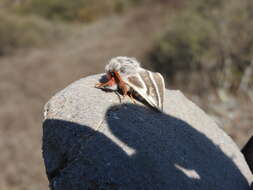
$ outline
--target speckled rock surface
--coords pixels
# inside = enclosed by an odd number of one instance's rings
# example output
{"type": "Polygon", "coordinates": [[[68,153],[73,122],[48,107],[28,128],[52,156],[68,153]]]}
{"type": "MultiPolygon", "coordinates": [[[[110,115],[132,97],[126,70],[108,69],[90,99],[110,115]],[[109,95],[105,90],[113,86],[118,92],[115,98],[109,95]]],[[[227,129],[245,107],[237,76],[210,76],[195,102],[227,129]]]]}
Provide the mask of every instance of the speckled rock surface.
{"type": "Polygon", "coordinates": [[[46,170],[50,183],[50,188],[56,190],[171,190],[183,190],[187,189],[202,190],[248,190],[253,178],[251,173],[240,151],[233,141],[199,108],[185,97],[180,91],[166,90],[164,106],[164,113],[158,113],[140,103],[133,105],[127,97],[120,103],[119,96],[111,92],[105,92],[93,87],[102,75],[94,75],[77,81],[55,95],[45,106],[43,126],[43,154],[46,170]]]}

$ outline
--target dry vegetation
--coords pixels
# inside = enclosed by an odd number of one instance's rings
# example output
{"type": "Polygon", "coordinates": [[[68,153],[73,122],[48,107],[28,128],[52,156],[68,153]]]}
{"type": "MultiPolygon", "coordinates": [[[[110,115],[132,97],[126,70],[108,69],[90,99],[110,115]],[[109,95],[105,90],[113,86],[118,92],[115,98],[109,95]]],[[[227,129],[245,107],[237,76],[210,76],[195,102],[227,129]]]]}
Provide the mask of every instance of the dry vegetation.
{"type": "Polygon", "coordinates": [[[195,0],[185,4],[184,8],[175,12],[168,18],[166,30],[157,41],[149,54],[149,58],[153,68],[163,73],[171,84],[177,88],[184,88],[185,92],[198,104],[202,107],[217,120],[222,127],[233,137],[240,147],[253,132],[252,124],[253,98],[253,38],[252,34],[253,30],[253,8],[253,1],[247,0],[240,2],[236,0],[231,0],[230,2],[213,0],[209,1],[199,1],[195,0]]]}
{"type": "MultiPolygon", "coordinates": [[[[0,130],[0,166],[3,170],[0,174],[0,189],[7,190],[38,190],[47,189],[47,180],[45,175],[41,151],[41,143],[42,131],[41,126],[43,106],[50,97],[56,92],[77,79],[91,74],[103,72],[104,65],[111,57],[119,55],[134,56],[143,61],[147,67],[157,69],[156,65],[163,66],[167,69],[168,79],[167,83],[169,88],[179,88],[216,119],[235,140],[241,147],[253,132],[251,124],[253,118],[252,114],[253,110],[252,103],[247,93],[234,93],[232,86],[238,86],[250,64],[246,61],[238,62],[245,64],[239,74],[239,79],[229,80],[230,88],[208,81],[223,72],[225,70],[215,70],[201,60],[208,60],[215,63],[217,44],[203,50],[202,41],[214,36],[204,33],[201,28],[207,26],[209,32],[216,28],[211,26],[209,22],[205,22],[199,15],[193,14],[184,21],[186,13],[180,12],[179,8],[186,11],[186,6],[182,6],[181,1],[154,1],[150,0],[134,1],[103,1],[98,5],[91,0],[78,0],[86,6],[73,6],[64,1],[54,0],[43,1],[43,5],[38,6],[39,0],[14,0],[14,4],[9,1],[1,1],[0,6],[0,63],[0,101],[1,105],[0,112],[1,125],[0,130]],[[171,33],[176,33],[178,41],[171,41],[171,33]],[[180,46],[182,41],[191,49],[185,49],[180,46]],[[36,11],[41,6],[45,7],[44,12],[36,11]],[[196,31],[201,30],[201,35],[194,36],[196,31]],[[103,9],[104,13],[97,14],[97,10],[103,9]],[[196,27],[189,29],[192,22],[196,27]],[[141,5],[132,7],[136,2],[141,5]],[[140,2],[148,2],[145,6],[140,2]],[[55,15],[55,9],[60,11],[55,15]],[[189,61],[188,56],[194,56],[189,61]],[[189,31],[186,36],[184,31],[189,31]],[[78,8],[80,14],[76,14],[78,8]],[[59,1],[64,3],[59,5],[59,1]],[[170,51],[166,51],[168,46],[170,51]]],[[[241,52],[241,48],[249,43],[246,37],[235,43],[230,36],[225,36],[234,43],[232,51],[237,57],[243,54],[243,61],[249,53],[241,52]]],[[[245,30],[250,33],[252,28],[247,22],[245,30]]],[[[247,82],[246,91],[250,88],[251,83],[247,82]]],[[[232,62],[238,63],[233,55],[232,62]]],[[[247,14],[243,18],[248,19],[247,14]]]]}

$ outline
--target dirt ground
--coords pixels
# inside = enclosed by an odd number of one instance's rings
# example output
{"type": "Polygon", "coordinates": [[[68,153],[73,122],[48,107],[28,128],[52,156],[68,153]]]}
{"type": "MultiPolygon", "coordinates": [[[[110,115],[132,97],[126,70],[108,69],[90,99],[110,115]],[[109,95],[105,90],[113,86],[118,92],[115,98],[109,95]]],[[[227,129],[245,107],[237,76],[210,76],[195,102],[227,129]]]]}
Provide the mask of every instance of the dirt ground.
{"type": "MultiPolygon", "coordinates": [[[[104,66],[111,57],[120,55],[137,57],[140,60],[145,60],[146,54],[161,31],[165,21],[165,16],[169,13],[163,8],[158,6],[139,8],[120,16],[112,16],[87,26],[76,26],[75,32],[61,42],[46,48],[34,49],[27,51],[21,51],[13,55],[0,58],[0,102],[1,106],[0,111],[0,118],[1,122],[0,133],[0,166],[3,170],[0,174],[0,189],[7,190],[41,190],[47,189],[48,185],[42,158],[41,146],[42,132],[42,119],[43,107],[50,97],[59,90],[79,78],[104,71],[104,66]]],[[[213,103],[208,104],[197,97],[190,96],[190,98],[210,113],[225,129],[238,143],[240,147],[242,146],[253,132],[250,121],[253,120],[252,114],[253,108],[246,103],[243,104],[234,98],[234,105],[217,102],[214,100],[208,101],[213,103]],[[212,109],[208,108],[212,105],[212,109]]]]}

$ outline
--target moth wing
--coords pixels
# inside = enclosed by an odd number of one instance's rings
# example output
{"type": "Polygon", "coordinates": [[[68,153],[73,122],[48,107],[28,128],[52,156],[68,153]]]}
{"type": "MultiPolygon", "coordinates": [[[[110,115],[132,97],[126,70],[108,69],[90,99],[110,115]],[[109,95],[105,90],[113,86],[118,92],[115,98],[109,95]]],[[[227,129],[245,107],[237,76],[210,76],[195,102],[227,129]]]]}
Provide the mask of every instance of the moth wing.
{"type": "Polygon", "coordinates": [[[164,79],[162,75],[160,73],[156,72],[157,73],[153,73],[153,76],[155,81],[156,89],[158,90],[158,94],[160,105],[159,107],[162,111],[163,109],[164,100],[165,88],[165,84],[164,79]]]}
{"type": "Polygon", "coordinates": [[[164,80],[161,74],[159,73],[155,73],[147,70],[141,69],[137,74],[128,76],[123,78],[124,82],[125,82],[136,92],[152,106],[160,110],[164,109],[163,108],[163,103],[165,86],[164,85],[164,80]]]}
{"type": "Polygon", "coordinates": [[[153,98],[149,97],[147,94],[147,88],[145,84],[145,83],[142,82],[139,78],[140,77],[134,76],[130,76],[125,79],[127,80],[124,80],[127,84],[128,85],[139,95],[144,99],[153,107],[157,107],[157,103],[155,102],[153,98]]]}

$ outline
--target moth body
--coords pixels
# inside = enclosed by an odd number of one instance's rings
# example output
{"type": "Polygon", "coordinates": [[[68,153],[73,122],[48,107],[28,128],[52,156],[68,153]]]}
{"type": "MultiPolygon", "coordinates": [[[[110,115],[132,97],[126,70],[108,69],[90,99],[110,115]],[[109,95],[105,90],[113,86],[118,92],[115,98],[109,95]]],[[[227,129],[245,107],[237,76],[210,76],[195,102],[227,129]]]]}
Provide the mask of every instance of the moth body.
{"type": "Polygon", "coordinates": [[[157,109],[162,110],[163,108],[163,104],[165,87],[164,80],[161,74],[150,71],[142,68],[139,63],[135,58],[123,57],[115,57],[110,60],[109,64],[106,65],[105,70],[107,77],[108,81],[104,83],[100,83],[95,86],[99,88],[104,87],[102,88],[117,90],[121,90],[124,96],[130,93],[130,97],[132,98],[132,95],[135,94],[143,99],[151,106],[157,109]]]}

